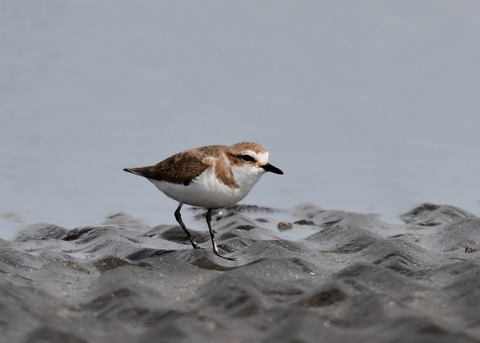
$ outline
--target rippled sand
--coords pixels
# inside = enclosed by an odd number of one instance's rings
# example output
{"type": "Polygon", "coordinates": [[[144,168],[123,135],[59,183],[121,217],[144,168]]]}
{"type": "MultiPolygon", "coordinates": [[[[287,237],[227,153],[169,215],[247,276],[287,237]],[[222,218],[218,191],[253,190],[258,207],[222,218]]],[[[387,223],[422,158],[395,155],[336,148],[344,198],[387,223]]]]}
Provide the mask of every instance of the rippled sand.
{"type": "MultiPolygon", "coordinates": [[[[403,224],[387,224],[374,215],[325,210],[312,205],[303,205],[284,216],[306,220],[293,225],[296,230],[312,230],[313,234],[295,241],[287,240],[279,233],[264,227],[272,222],[258,220],[254,208],[247,211],[229,211],[213,220],[221,253],[237,261],[223,259],[211,253],[208,231],[192,231],[203,249],[193,250],[179,226],[165,224],[150,229],[138,220],[122,214],[110,217],[104,224],[71,230],[48,224],[37,224],[24,229],[14,241],[0,241],[0,331],[5,341],[12,342],[335,342],[478,342],[480,338],[480,266],[479,261],[480,219],[460,208],[425,204],[402,216],[403,224]]],[[[281,220],[282,215],[277,214],[273,224],[281,220]]],[[[200,220],[194,226],[203,229],[200,220]]]]}

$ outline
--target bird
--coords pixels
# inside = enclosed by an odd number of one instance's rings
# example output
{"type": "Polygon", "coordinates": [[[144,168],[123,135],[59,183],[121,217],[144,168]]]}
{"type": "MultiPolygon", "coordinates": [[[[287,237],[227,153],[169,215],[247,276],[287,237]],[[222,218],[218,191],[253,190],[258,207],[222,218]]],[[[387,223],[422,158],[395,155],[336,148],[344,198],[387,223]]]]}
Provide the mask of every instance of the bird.
{"type": "Polygon", "coordinates": [[[243,199],[252,189],[264,173],[269,172],[282,175],[283,171],[268,162],[269,153],[263,146],[252,142],[241,142],[229,146],[223,145],[213,145],[200,147],[177,153],[154,165],[134,168],[123,168],[124,171],[146,178],[168,197],[177,201],[178,205],[174,213],[175,219],[183,230],[194,249],[198,249],[199,245],[195,241],[182,220],[181,211],[183,204],[207,209],[205,216],[209,231],[214,254],[223,258],[234,260],[234,258],[223,257],[218,250],[211,224],[212,209],[231,207],[243,199]]]}

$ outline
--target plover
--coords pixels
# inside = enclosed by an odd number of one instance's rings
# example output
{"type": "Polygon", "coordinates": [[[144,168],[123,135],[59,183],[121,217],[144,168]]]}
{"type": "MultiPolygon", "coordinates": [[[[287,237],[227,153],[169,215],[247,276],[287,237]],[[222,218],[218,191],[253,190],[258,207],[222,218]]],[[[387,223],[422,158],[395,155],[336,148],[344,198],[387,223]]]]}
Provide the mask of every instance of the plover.
{"type": "Polygon", "coordinates": [[[199,248],[183,222],[180,211],[184,204],[206,208],[206,220],[210,235],[214,253],[219,256],[224,257],[219,254],[211,224],[211,214],[213,209],[233,206],[244,198],[251,190],[265,172],[272,172],[276,174],[284,174],[281,170],[268,162],[268,151],[259,144],[248,142],[242,142],[230,146],[218,145],[201,147],[185,151],[174,155],[153,166],[134,168],[125,168],[124,171],[147,178],[161,191],[169,197],[180,202],[174,214],[177,221],[195,249],[199,248]]]}

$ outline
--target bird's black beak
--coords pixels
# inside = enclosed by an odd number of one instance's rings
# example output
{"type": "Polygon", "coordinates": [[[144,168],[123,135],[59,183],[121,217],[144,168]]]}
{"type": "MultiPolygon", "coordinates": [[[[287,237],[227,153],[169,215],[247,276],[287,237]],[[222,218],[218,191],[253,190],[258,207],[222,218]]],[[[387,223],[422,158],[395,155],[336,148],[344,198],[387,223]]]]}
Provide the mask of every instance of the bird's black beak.
{"type": "Polygon", "coordinates": [[[277,174],[283,174],[283,171],[278,168],[274,166],[269,163],[266,164],[261,166],[265,171],[271,172],[277,174]]]}

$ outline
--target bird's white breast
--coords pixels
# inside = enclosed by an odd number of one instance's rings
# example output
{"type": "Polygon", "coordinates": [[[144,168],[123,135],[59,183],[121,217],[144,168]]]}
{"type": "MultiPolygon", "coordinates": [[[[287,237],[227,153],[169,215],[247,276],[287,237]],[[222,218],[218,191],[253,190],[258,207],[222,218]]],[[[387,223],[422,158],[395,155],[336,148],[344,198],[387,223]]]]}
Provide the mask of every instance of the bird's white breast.
{"type": "Polygon", "coordinates": [[[232,171],[236,185],[237,183],[238,187],[230,187],[219,181],[211,167],[206,170],[187,185],[171,183],[163,181],[150,180],[155,186],[169,197],[185,204],[207,208],[216,208],[233,206],[244,198],[258,181],[263,173],[259,168],[252,168],[232,167],[232,171]]]}

